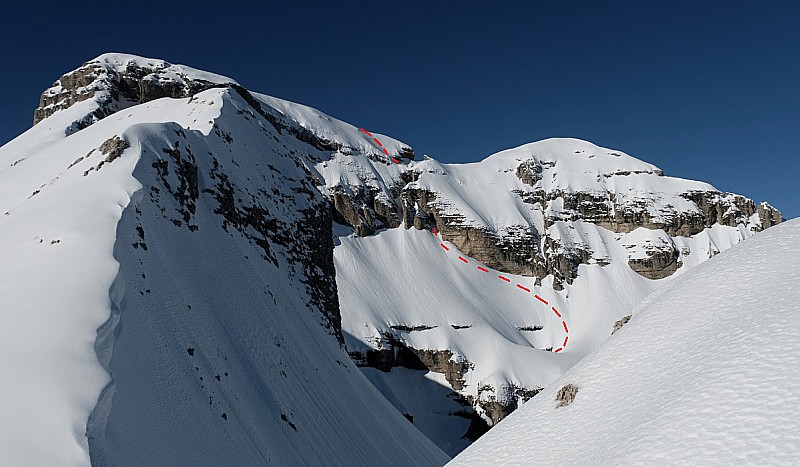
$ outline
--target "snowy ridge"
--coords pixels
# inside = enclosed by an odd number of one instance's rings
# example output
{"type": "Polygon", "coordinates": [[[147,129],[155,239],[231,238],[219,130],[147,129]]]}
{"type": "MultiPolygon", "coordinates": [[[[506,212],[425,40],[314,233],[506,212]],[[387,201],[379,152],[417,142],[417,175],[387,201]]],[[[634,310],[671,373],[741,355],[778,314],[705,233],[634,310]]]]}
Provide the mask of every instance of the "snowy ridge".
{"type": "Polygon", "coordinates": [[[798,365],[800,316],[796,311],[800,294],[797,289],[800,235],[800,222],[795,220],[769,230],[694,269],[648,297],[634,311],[632,320],[615,336],[548,387],[543,392],[457,457],[451,465],[528,464],[532,458],[541,464],[580,465],[591,459],[598,464],[633,464],[650,465],[663,463],[717,465],[792,465],[800,455],[800,397],[794,389],[800,384],[798,365]],[[573,403],[566,407],[556,408],[555,393],[568,382],[579,387],[573,403]]]}
{"type": "Polygon", "coordinates": [[[376,463],[440,464],[448,458],[391,407],[351,362],[337,340],[338,313],[332,271],[325,273],[312,261],[325,261],[308,239],[330,238],[330,220],[325,221],[325,202],[297,154],[316,151],[292,136],[282,134],[254,112],[239,94],[228,89],[210,89],[184,99],[158,99],[117,112],[66,136],[60,128],[49,128],[50,120],[77,121],[93,109],[77,104],[51,116],[0,151],[5,170],[0,174],[0,242],[4,265],[0,306],[3,314],[1,371],[10,376],[4,392],[1,458],[9,466],[30,463],[83,465],[93,462],[126,465],[191,462],[197,464],[325,463],[355,465],[376,463]],[[50,130],[53,143],[41,150],[37,136],[50,130]]]}
{"type": "MultiPolygon", "coordinates": [[[[613,193],[621,205],[631,204],[640,199],[646,201],[646,207],[654,217],[661,215],[667,208],[679,211],[697,212],[696,205],[679,194],[691,191],[717,191],[714,187],[705,183],[663,176],[661,170],[621,152],[605,149],[585,141],[568,138],[554,138],[528,144],[497,153],[480,162],[468,164],[441,164],[433,160],[421,162],[414,170],[420,174],[415,187],[435,192],[439,195],[437,202],[445,215],[459,215],[464,217],[464,224],[501,232],[510,225],[535,225],[539,231],[544,228],[543,218],[535,216],[543,211],[523,202],[518,193],[531,193],[543,189],[546,193],[561,192],[613,193]],[[534,186],[524,183],[516,174],[517,168],[522,162],[532,164],[540,170],[540,178],[534,186]],[[498,197],[506,198],[499,203],[498,197]]],[[[562,198],[555,198],[544,207],[545,215],[555,218],[566,217],[561,204],[562,198]]]]}

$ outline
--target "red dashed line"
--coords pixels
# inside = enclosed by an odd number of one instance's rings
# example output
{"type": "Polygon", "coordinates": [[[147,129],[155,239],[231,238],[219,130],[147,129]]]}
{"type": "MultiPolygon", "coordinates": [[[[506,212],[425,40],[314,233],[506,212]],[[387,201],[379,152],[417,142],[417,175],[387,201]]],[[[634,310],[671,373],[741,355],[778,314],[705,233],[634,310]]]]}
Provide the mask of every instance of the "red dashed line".
{"type": "MultiPolygon", "coordinates": [[[[569,331],[566,320],[562,319],[562,325],[567,335],[565,337],[562,346],[552,351],[555,353],[561,353],[567,345],[569,338],[569,331]]],[[[549,302],[541,297],[537,293],[533,296],[539,301],[545,305],[549,305],[549,302]]],[[[526,292],[531,292],[531,289],[520,284],[516,284],[516,287],[526,292]]],[[[485,273],[491,272],[486,267],[480,266],[476,266],[476,269],[485,273]]],[[[498,278],[508,283],[512,283],[510,279],[502,275],[497,275],[498,278]]],[[[561,313],[553,306],[551,306],[551,310],[555,313],[557,317],[562,318],[561,313]]],[[[458,255],[458,259],[464,263],[468,264],[469,262],[465,257],[458,255]]],[[[450,250],[444,243],[440,243],[440,246],[446,251],[450,250]]],[[[439,231],[435,228],[432,229],[435,236],[439,236],[439,231]]],[[[362,131],[368,134],[370,134],[362,129],[362,131]]]]}
{"type": "Polygon", "coordinates": [[[372,138],[374,142],[378,147],[382,149],[383,153],[388,157],[396,164],[400,164],[400,160],[395,157],[390,157],[388,150],[383,145],[378,139],[379,138],[372,136],[374,135],[361,127],[360,131],[372,138]]]}

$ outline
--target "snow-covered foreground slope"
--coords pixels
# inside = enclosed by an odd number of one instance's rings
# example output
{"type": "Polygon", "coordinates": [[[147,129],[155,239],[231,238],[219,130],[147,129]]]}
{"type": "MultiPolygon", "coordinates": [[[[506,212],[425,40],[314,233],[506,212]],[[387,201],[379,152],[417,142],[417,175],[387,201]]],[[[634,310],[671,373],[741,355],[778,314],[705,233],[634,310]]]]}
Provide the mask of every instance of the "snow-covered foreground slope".
{"type": "Polygon", "coordinates": [[[800,221],[793,220],[764,232],[679,277],[651,295],[636,308],[629,323],[602,346],[456,458],[451,465],[586,465],[664,465],[795,465],[800,457],[800,360],[800,289],[800,221]],[[578,388],[572,404],[559,408],[555,398],[559,389],[570,383],[578,388]]]}
{"type": "MultiPolygon", "coordinates": [[[[377,465],[436,465],[448,458],[390,405],[350,360],[342,344],[333,268],[331,222],[328,206],[305,165],[305,157],[319,157],[317,150],[267,119],[244,92],[226,86],[197,92],[186,98],[163,98],[130,105],[100,119],[86,117],[98,108],[91,98],[56,112],[0,150],[0,374],[4,374],[0,397],[0,465],[109,465],[377,465]],[[75,122],[91,123],[76,130],[75,122]]],[[[129,56],[104,56],[105,63],[129,60],[129,56]]]]}

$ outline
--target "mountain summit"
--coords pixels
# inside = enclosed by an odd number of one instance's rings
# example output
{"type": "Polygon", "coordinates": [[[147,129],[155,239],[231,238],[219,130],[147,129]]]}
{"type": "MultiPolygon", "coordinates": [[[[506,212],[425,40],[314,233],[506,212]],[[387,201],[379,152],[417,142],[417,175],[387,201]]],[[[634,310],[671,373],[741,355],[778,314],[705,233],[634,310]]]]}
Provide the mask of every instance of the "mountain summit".
{"type": "Polygon", "coordinates": [[[0,149],[0,241],[3,265],[0,300],[0,371],[8,376],[1,404],[7,422],[0,426],[0,459],[5,463],[258,465],[262,464],[435,465],[444,463],[600,345],[643,298],[720,252],[781,221],[777,209],[702,183],[665,176],[660,169],[626,154],[576,139],[549,139],[502,151],[473,164],[445,164],[416,154],[410,146],[384,134],[345,123],[312,108],[248,90],[232,79],[163,61],[122,54],[105,54],[66,74],[42,94],[32,128],[0,149]]]}

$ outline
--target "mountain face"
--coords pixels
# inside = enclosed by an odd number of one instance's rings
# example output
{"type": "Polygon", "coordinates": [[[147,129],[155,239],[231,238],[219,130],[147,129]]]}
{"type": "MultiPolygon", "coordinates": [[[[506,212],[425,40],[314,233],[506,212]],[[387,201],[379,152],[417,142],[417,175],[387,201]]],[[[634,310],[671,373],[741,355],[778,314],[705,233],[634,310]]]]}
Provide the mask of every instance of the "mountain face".
{"type": "Polygon", "coordinates": [[[441,464],[538,393],[603,342],[642,299],[713,256],[781,220],[778,210],[703,183],[664,176],[660,169],[623,153],[575,139],[550,139],[503,151],[474,164],[443,164],[390,137],[342,122],[314,109],[244,89],[232,79],[167,62],[120,54],[106,54],[63,76],[41,96],[31,129],[0,149],[0,241],[3,264],[0,310],[5,322],[0,335],[1,369],[13,377],[2,406],[15,429],[0,433],[0,454],[13,464],[31,460],[122,465],[160,464],[187,460],[196,464],[441,464]]]}
{"type": "MultiPolygon", "coordinates": [[[[367,373],[398,400],[394,403],[414,416],[416,396],[404,399],[397,395],[409,392],[407,371],[392,377],[393,368],[400,367],[436,372],[439,383],[455,391],[438,411],[464,417],[464,421],[439,445],[454,454],[463,435],[476,437],[534,395],[610,335],[616,322],[657,287],[766,227],[781,222],[780,213],[765,203],[757,205],[745,197],[721,192],[704,183],[667,177],[657,168],[626,155],[579,140],[551,139],[500,152],[474,164],[442,164],[430,158],[414,164],[398,178],[360,170],[348,161],[336,164],[336,170],[348,169],[347,175],[324,176],[340,221],[356,233],[342,237],[335,251],[338,287],[347,346],[357,364],[382,371],[367,373]]],[[[432,422],[429,436],[442,432],[445,421],[432,422]]]]}
{"type": "MultiPolygon", "coordinates": [[[[0,453],[3,465],[43,464],[150,465],[376,464],[441,465],[449,458],[392,407],[352,363],[344,348],[334,271],[331,211],[307,166],[306,158],[326,156],[288,128],[293,124],[270,116],[246,91],[234,85],[212,86],[185,97],[132,101],[114,80],[129,73],[147,81],[153,61],[130,56],[105,55],[81,68],[95,74],[91,91],[69,90],[70,79],[61,79],[66,104],[52,103],[59,110],[1,149],[0,196],[0,241],[3,258],[0,347],[4,377],[0,453]],[[88,92],[95,94],[69,106],[69,99],[88,92]]],[[[193,82],[208,74],[166,65],[157,81],[170,90],[167,81],[193,82]]]]}
{"type": "Polygon", "coordinates": [[[658,290],[634,309],[630,321],[601,347],[542,391],[539,395],[459,455],[452,465],[526,465],[533,460],[544,465],[585,465],[589,458],[596,465],[794,465],[800,456],[800,396],[795,389],[800,385],[798,366],[800,316],[797,312],[800,251],[800,220],[791,220],[723,253],[658,290]]]}

